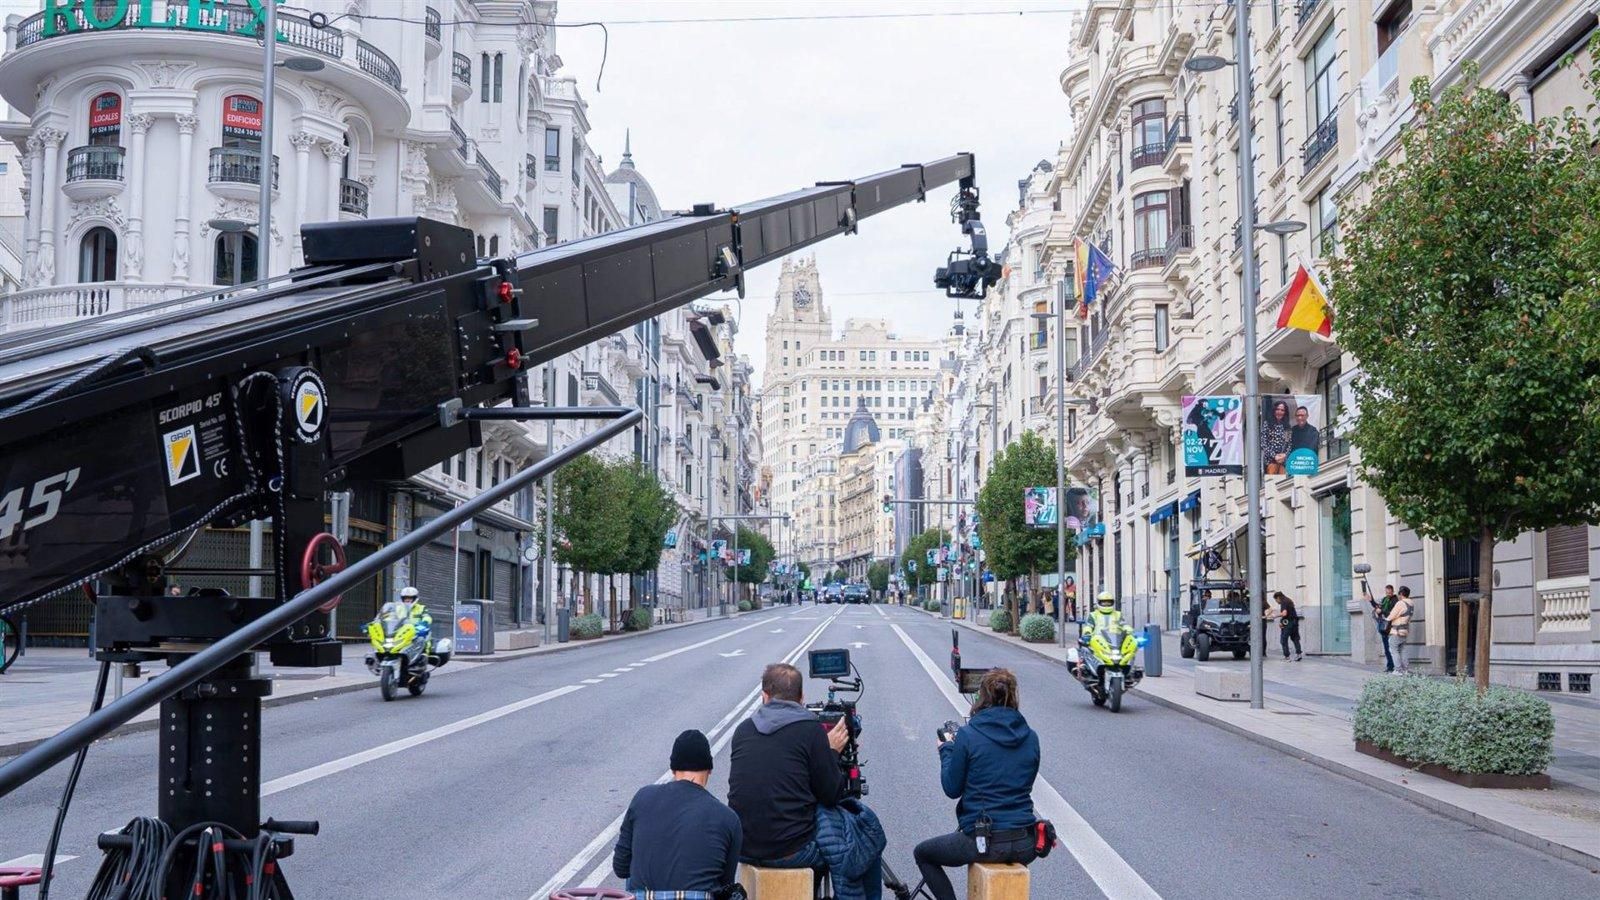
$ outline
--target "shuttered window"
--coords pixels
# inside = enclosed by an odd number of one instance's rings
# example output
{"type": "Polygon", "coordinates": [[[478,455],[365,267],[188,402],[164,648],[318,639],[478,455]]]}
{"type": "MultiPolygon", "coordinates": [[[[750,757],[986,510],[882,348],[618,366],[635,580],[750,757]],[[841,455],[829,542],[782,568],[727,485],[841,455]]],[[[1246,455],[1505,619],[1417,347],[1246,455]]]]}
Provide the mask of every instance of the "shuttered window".
{"type": "Polygon", "coordinates": [[[1588,556],[1588,530],[1586,525],[1558,526],[1545,531],[1545,578],[1552,579],[1589,575],[1588,556]]]}

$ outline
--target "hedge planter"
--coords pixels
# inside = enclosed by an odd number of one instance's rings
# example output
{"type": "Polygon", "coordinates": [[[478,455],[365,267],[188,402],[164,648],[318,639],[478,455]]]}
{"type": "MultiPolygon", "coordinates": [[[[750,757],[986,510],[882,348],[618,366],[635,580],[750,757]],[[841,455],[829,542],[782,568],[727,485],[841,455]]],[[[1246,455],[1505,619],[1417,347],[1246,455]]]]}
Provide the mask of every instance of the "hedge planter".
{"type": "Polygon", "coordinates": [[[598,638],[603,635],[605,628],[604,620],[597,614],[575,617],[570,624],[570,637],[575,640],[585,640],[598,638]]]}
{"type": "Polygon", "coordinates": [[[1004,609],[996,609],[991,612],[989,620],[989,626],[994,632],[1008,633],[1011,629],[1011,617],[1008,611],[1004,609]]]}
{"type": "Polygon", "coordinates": [[[1551,760],[1554,723],[1549,703],[1529,693],[1497,685],[1480,695],[1472,682],[1413,676],[1379,676],[1366,683],[1352,723],[1357,750],[1466,786],[1548,788],[1550,779],[1544,773],[1551,760]]]}
{"type": "Polygon", "coordinates": [[[1550,789],[1551,780],[1548,774],[1516,775],[1485,773],[1460,773],[1441,765],[1432,763],[1418,763],[1385,750],[1369,742],[1357,740],[1354,745],[1358,752],[1462,786],[1472,788],[1511,789],[1550,789]]]}
{"type": "Polygon", "coordinates": [[[1056,641],[1056,621],[1049,616],[1041,614],[1030,614],[1022,617],[1020,624],[1020,635],[1025,642],[1036,643],[1046,643],[1056,641]]]}

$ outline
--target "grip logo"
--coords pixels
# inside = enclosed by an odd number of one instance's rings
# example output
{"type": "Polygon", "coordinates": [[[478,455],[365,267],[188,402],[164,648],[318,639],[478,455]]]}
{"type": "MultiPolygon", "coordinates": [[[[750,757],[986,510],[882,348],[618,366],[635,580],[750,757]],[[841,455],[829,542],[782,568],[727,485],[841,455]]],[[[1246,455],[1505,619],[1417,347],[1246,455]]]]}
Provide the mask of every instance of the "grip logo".
{"type": "Polygon", "coordinates": [[[164,434],[162,440],[168,477],[169,485],[174,486],[197,477],[201,474],[199,450],[195,427],[191,425],[164,434]]]}
{"type": "Polygon", "coordinates": [[[289,400],[292,407],[296,435],[301,442],[308,443],[315,441],[321,434],[326,417],[326,400],[324,386],[319,376],[311,369],[302,369],[295,373],[290,383],[289,400]]]}

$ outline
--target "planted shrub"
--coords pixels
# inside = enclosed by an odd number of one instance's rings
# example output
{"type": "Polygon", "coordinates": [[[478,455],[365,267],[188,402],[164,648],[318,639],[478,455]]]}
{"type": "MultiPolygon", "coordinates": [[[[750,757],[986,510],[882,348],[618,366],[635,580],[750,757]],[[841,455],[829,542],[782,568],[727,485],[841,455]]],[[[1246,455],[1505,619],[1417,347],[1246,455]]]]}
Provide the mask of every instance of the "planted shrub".
{"type": "Polygon", "coordinates": [[[928,611],[937,613],[942,611],[941,603],[936,599],[931,598],[925,601],[924,608],[928,611]]]}
{"type": "Polygon", "coordinates": [[[748,612],[752,610],[752,603],[748,600],[740,600],[737,607],[740,612],[748,612]]]}
{"type": "Polygon", "coordinates": [[[1422,676],[1372,678],[1366,683],[1353,720],[1354,737],[1417,763],[1434,763],[1464,774],[1532,775],[1545,771],[1551,759],[1554,724],[1549,703],[1527,692],[1494,685],[1480,696],[1473,682],[1427,678],[1422,676]]]}
{"type": "Polygon", "coordinates": [[[648,630],[653,624],[653,610],[643,607],[635,607],[629,611],[629,614],[624,626],[627,631],[641,631],[648,630]]]}
{"type": "Polygon", "coordinates": [[[1040,643],[1054,641],[1056,637],[1056,624],[1054,619],[1048,615],[1038,614],[1030,614],[1022,617],[1020,624],[1020,634],[1024,641],[1040,643]]]}
{"type": "Polygon", "coordinates": [[[1011,619],[1009,611],[1002,609],[996,609],[991,612],[989,622],[989,627],[996,632],[1009,632],[1011,627],[1011,619]]]}
{"type": "Polygon", "coordinates": [[[571,636],[575,639],[590,639],[600,637],[604,632],[604,621],[600,615],[596,614],[575,617],[572,621],[570,626],[571,636]]]}

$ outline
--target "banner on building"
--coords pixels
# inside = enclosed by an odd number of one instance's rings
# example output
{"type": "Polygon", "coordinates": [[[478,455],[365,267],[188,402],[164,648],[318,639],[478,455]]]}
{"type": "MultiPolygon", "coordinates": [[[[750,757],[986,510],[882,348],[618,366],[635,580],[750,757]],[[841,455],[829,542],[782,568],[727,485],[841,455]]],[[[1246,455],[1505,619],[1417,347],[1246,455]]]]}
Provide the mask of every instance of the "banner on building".
{"type": "Polygon", "coordinates": [[[725,560],[729,557],[728,548],[728,542],[725,540],[713,540],[711,544],[711,553],[713,558],[720,560],[725,560]]]}
{"type": "Polygon", "coordinates": [[[122,105],[120,94],[108,92],[96,96],[91,104],[89,123],[89,133],[91,137],[119,132],[121,123],[122,105]]]}
{"type": "Polygon", "coordinates": [[[1243,472],[1243,411],[1241,398],[1237,396],[1206,396],[1184,395],[1182,402],[1185,473],[1190,477],[1237,475],[1243,472]]]}
{"type": "Polygon", "coordinates": [[[750,549],[746,548],[739,549],[739,565],[747,566],[751,564],[752,560],[752,554],[750,549]]]}
{"type": "Polygon", "coordinates": [[[1262,398],[1259,450],[1262,459],[1263,471],[1266,475],[1314,476],[1320,471],[1320,448],[1324,421],[1321,396],[1315,395],[1267,395],[1262,398]]]}
{"type": "Polygon", "coordinates": [[[675,529],[669,529],[666,533],[663,540],[663,548],[670,549],[676,548],[678,541],[678,536],[675,529]]]}
{"type": "Polygon", "coordinates": [[[1055,487],[1028,487],[1024,493],[1024,525],[1029,528],[1056,528],[1058,520],[1058,511],[1056,491],[1055,487]]]}
{"type": "Polygon", "coordinates": [[[1098,489],[1085,486],[1072,486],[1067,489],[1064,513],[1066,515],[1065,526],[1075,530],[1081,530],[1088,527],[1098,520],[1099,510],[1098,489]]]}
{"type": "Polygon", "coordinates": [[[231,95],[225,98],[222,122],[224,136],[259,140],[262,132],[262,106],[260,101],[247,95],[231,95]]]}

